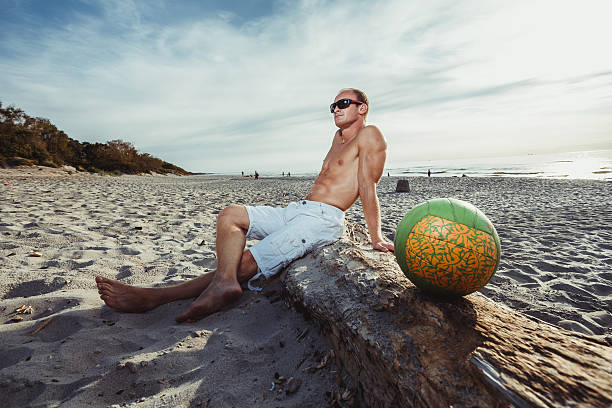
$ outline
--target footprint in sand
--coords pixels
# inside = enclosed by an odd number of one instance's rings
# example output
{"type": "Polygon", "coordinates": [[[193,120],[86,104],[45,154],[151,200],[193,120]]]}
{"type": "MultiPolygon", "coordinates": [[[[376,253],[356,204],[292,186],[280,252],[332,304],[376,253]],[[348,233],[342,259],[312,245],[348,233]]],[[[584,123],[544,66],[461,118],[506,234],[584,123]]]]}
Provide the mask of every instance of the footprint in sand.
{"type": "Polygon", "coordinates": [[[53,316],[53,320],[42,330],[35,335],[38,340],[47,343],[60,341],[79,332],[83,326],[83,318],[82,313],[69,312],[53,316]]]}
{"type": "Polygon", "coordinates": [[[608,285],[597,283],[591,285],[591,287],[594,293],[599,296],[606,297],[612,295],[612,288],[608,285]]]}
{"type": "Polygon", "coordinates": [[[116,279],[121,280],[131,276],[134,275],[134,267],[129,265],[124,265],[119,268],[119,272],[117,275],[116,279]]]}
{"type": "Polygon", "coordinates": [[[216,268],[217,260],[214,258],[204,258],[192,262],[192,264],[200,268],[205,268],[212,269],[216,268]]]}
{"type": "Polygon", "coordinates": [[[576,321],[570,320],[562,320],[558,322],[557,321],[557,325],[568,330],[577,332],[582,333],[588,335],[594,335],[593,331],[588,328],[584,325],[576,321]]]}
{"type": "Polygon", "coordinates": [[[0,350],[0,370],[17,364],[20,362],[25,360],[32,355],[32,349],[25,347],[18,347],[14,348],[9,348],[0,350]]]}
{"type": "Polygon", "coordinates": [[[28,297],[34,294],[44,294],[56,291],[64,288],[66,284],[66,279],[62,277],[56,276],[54,277],[49,277],[45,279],[39,279],[20,283],[7,292],[4,296],[5,299],[20,297],[28,297]]]}
{"type": "Polygon", "coordinates": [[[122,247],[118,250],[124,255],[129,255],[134,256],[132,255],[137,255],[141,254],[141,251],[138,250],[130,247],[122,247]]]}
{"type": "Polygon", "coordinates": [[[547,272],[564,273],[570,273],[575,271],[571,268],[570,268],[557,264],[553,262],[539,261],[538,261],[534,263],[536,268],[541,271],[547,272]]]}
{"type": "Polygon", "coordinates": [[[80,269],[81,269],[94,265],[95,261],[93,260],[83,262],[79,262],[71,260],[66,262],[65,263],[65,268],[69,270],[80,269]]]}
{"type": "MultiPolygon", "coordinates": [[[[505,276],[509,277],[520,284],[530,283],[534,283],[539,284],[539,282],[527,273],[524,273],[523,271],[515,269],[509,269],[504,271],[505,276]]],[[[533,275],[536,276],[538,275],[533,275]]]]}

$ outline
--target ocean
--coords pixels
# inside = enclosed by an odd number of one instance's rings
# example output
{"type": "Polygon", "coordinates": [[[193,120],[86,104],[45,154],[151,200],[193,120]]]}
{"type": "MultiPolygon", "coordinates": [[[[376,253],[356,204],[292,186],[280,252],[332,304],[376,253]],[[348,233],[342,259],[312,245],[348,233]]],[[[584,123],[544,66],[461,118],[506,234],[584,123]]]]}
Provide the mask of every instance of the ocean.
{"type": "Polygon", "coordinates": [[[592,151],[583,151],[548,154],[531,154],[527,155],[489,158],[447,160],[435,160],[414,162],[405,167],[389,168],[385,170],[385,175],[410,177],[425,176],[431,171],[431,177],[460,177],[464,175],[470,177],[520,177],[566,179],[591,179],[612,181],[612,150],[594,150],[592,151]]]}
{"type": "MultiPolygon", "coordinates": [[[[582,151],[546,154],[531,154],[519,156],[494,157],[467,159],[453,159],[418,161],[412,161],[400,167],[392,166],[384,169],[384,176],[415,177],[427,176],[429,169],[432,177],[460,177],[464,175],[468,177],[520,177],[566,179],[587,179],[612,181],[612,149],[602,150],[582,151]]],[[[319,169],[308,172],[291,172],[293,177],[316,177],[319,169]]],[[[263,177],[281,177],[281,171],[272,171],[260,170],[259,174],[263,177]]],[[[240,172],[218,172],[198,174],[211,174],[240,175],[240,172]]],[[[253,175],[252,170],[244,175],[253,175]]]]}

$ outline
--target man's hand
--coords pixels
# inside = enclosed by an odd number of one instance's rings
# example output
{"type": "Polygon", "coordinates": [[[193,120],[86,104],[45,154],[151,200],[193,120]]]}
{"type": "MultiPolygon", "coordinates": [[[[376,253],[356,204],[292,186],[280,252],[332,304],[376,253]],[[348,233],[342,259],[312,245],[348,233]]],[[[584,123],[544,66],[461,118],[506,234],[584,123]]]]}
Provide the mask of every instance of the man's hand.
{"type": "Polygon", "coordinates": [[[394,244],[383,241],[380,241],[373,243],[373,249],[378,250],[384,252],[390,252],[388,251],[394,252],[394,244]]]}

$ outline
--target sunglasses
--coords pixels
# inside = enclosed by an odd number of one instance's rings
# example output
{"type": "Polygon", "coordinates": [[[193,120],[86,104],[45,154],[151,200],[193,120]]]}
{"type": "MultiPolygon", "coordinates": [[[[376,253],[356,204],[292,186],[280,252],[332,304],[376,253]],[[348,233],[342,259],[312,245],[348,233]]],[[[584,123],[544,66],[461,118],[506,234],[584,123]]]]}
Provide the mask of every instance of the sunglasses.
{"type": "Polygon", "coordinates": [[[340,109],[344,109],[348,108],[351,104],[355,104],[359,105],[363,104],[363,102],[352,100],[348,98],[344,98],[335,102],[330,105],[330,113],[334,113],[335,108],[337,107],[340,109]]]}

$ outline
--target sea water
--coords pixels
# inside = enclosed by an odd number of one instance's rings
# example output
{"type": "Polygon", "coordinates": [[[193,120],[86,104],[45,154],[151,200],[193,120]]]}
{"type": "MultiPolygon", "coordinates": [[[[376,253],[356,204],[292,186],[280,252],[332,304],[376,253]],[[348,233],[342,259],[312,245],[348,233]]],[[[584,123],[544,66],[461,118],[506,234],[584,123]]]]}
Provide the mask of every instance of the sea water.
{"type": "Polygon", "coordinates": [[[385,175],[410,177],[411,176],[427,176],[429,170],[432,177],[450,177],[454,176],[483,177],[521,177],[571,179],[594,179],[612,181],[612,150],[595,150],[593,151],[586,151],[546,154],[531,154],[527,155],[489,158],[432,160],[407,163],[405,167],[401,167],[385,169],[385,175]]]}
{"type": "MultiPolygon", "coordinates": [[[[416,177],[425,176],[431,171],[431,177],[460,177],[464,175],[470,177],[522,177],[568,179],[590,179],[612,181],[612,149],[604,150],[581,151],[560,153],[540,154],[531,154],[519,156],[493,157],[466,159],[420,160],[410,161],[397,166],[392,166],[384,169],[384,176],[416,177]]],[[[304,172],[295,171],[290,174],[295,177],[317,177],[318,171],[313,170],[304,172]]],[[[260,170],[259,174],[263,177],[281,177],[281,171],[272,171],[260,170]]],[[[239,175],[239,172],[211,173],[213,174],[239,175]]],[[[252,175],[252,171],[244,174],[252,175]]]]}

